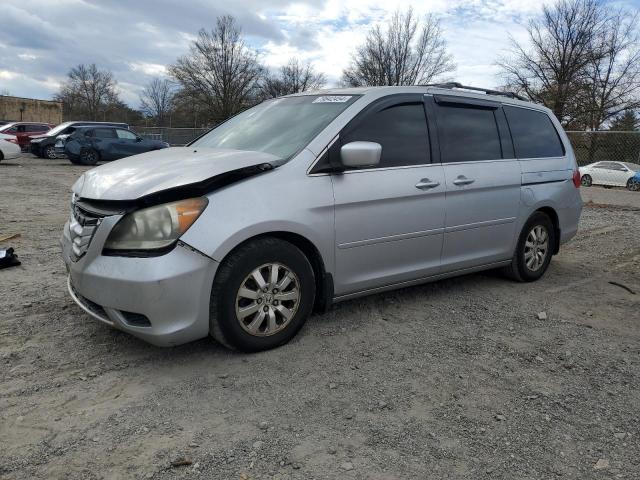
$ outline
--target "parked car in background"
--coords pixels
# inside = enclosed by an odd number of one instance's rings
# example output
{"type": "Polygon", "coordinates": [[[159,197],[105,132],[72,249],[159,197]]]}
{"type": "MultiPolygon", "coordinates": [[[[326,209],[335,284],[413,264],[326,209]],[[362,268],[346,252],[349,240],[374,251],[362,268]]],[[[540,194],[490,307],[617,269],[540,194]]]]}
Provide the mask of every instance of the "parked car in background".
{"type": "Polygon", "coordinates": [[[12,122],[0,127],[0,133],[17,136],[19,146],[23,150],[28,150],[31,139],[35,136],[39,136],[52,129],[54,125],[45,123],[31,122],[12,122]]]}
{"type": "Polygon", "coordinates": [[[0,161],[4,159],[12,159],[16,158],[20,155],[21,151],[20,147],[19,147],[17,138],[14,136],[0,133],[0,161]]]}
{"type": "Polygon", "coordinates": [[[267,101],[235,116],[184,147],[150,152],[85,171],[72,188],[70,217],[63,230],[62,253],[67,268],[69,293],[84,311],[100,321],[158,345],[175,345],[211,335],[225,346],[250,352],[276,347],[294,337],[314,308],[321,311],[338,301],[481,270],[503,268],[508,276],[523,283],[540,279],[563,244],[576,235],[582,206],[578,168],[568,137],[550,109],[498,91],[479,93],[448,84],[440,87],[370,87],[299,94],[267,101]]]}
{"type": "Polygon", "coordinates": [[[65,122],[48,131],[45,135],[34,136],[30,142],[30,152],[42,158],[54,159],[57,158],[55,148],[56,139],[60,135],[70,134],[74,132],[76,128],[83,126],[107,126],[127,129],[130,127],[125,123],[104,122],[79,121],[65,122]]]}
{"type": "Polygon", "coordinates": [[[13,122],[2,120],[0,120],[0,126],[2,126],[8,124],[13,122]]]}
{"type": "Polygon", "coordinates": [[[599,161],[579,168],[581,177],[581,184],[586,187],[593,185],[625,187],[630,190],[634,189],[635,183],[632,179],[640,169],[640,165],[628,162],[606,161],[599,161]]]}
{"type": "Polygon", "coordinates": [[[55,146],[57,154],[65,154],[73,164],[94,165],[99,161],[109,161],[169,147],[168,143],[158,140],[146,139],[127,129],[101,126],[99,127],[79,127],[71,134],[58,136],[55,146]]]}

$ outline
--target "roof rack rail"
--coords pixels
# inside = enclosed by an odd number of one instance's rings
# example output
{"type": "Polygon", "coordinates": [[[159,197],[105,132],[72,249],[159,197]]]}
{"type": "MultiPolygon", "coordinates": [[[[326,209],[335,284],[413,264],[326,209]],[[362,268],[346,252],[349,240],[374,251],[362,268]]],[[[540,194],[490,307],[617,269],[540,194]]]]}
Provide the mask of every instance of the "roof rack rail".
{"type": "Polygon", "coordinates": [[[421,86],[442,88],[445,89],[462,89],[466,90],[482,92],[488,95],[494,95],[503,96],[523,101],[528,101],[527,99],[513,92],[504,92],[496,90],[467,86],[461,84],[457,82],[447,82],[445,83],[438,83],[421,85],[421,86]]]}

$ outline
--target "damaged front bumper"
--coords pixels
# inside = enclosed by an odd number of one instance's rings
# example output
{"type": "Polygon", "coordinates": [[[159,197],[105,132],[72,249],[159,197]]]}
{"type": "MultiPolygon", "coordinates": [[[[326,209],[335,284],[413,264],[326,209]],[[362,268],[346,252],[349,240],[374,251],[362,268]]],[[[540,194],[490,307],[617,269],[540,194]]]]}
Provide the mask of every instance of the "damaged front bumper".
{"type": "Polygon", "coordinates": [[[103,217],[80,257],[74,251],[69,222],[65,225],[61,241],[63,259],[68,269],[68,287],[70,295],[83,310],[97,320],[124,331],[155,345],[162,346],[177,345],[208,336],[209,330],[209,310],[211,289],[218,263],[200,252],[181,242],[169,252],[161,256],[137,258],[102,255],[103,245],[110,231],[122,216],[103,217]]]}

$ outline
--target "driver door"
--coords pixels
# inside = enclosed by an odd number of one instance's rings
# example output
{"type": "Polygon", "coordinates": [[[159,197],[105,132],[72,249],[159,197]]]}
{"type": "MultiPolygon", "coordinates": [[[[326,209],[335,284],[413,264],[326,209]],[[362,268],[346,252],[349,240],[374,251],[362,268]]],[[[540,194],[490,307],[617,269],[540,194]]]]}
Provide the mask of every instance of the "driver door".
{"type": "Polygon", "coordinates": [[[336,257],[335,294],[339,296],[405,282],[436,274],[439,270],[445,218],[445,181],[442,165],[431,163],[430,143],[422,95],[403,94],[388,97],[369,106],[340,133],[337,147],[356,141],[376,142],[382,146],[381,162],[376,168],[354,169],[332,175],[335,203],[335,247],[336,257]]]}

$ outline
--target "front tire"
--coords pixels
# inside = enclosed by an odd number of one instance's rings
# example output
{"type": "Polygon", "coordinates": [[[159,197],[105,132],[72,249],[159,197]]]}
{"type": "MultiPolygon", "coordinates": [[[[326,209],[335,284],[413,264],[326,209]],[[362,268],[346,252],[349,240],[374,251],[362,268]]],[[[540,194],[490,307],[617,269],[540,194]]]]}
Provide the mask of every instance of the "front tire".
{"type": "Polygon", "coordinates": [[[271,349],[286,343],[297,334],[312,311],[315,294],[315,279],[312,267],[304,253],[291,243],[275,238],[267,237],[248,242],[230,254],[219,267],[212,289],[210,307],[210,333],[213,338],[229,348],[246,352],[253,352],[271,349]]]}
{"type": "Polygon", "coordinates": [[[585,187],[588,187],[592,186],[592,178],[590,175],[586,174],[581,177],[581,185],[585,187]]]}
{"type": "Polygon", "coordinates": [[[530,282],[535,281],[542,277],[546,271],[552,258],[552,254],[556,239],[556,232],[550,219],[544,212],[535,212],[524,225],[518,240],[515,254],[509,267],[506,267],[506,272],[509,277],[520,282],[530,282]]]}
{"type": "Polygon", "coordinates": [[[50,146],[46,146],[43,152],[43,158],[47,158],[48,159],[53,160],[58,158],[56,153],[55,150],[55,146],[53,145],[48,145],[50,146]]]}
{"type": "Polygon", "coordinates": [[[635,178],[630,178],[627,182],[626,188],[630,191],[640,191],[640,181],[637,181],[633,179],[635,178]]]}

